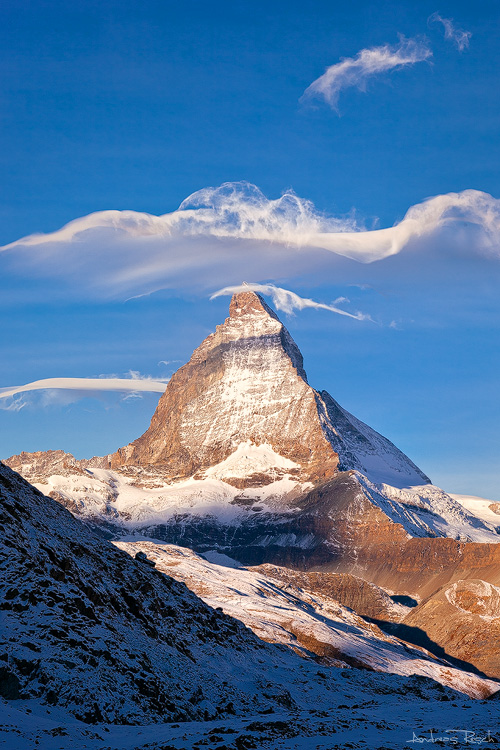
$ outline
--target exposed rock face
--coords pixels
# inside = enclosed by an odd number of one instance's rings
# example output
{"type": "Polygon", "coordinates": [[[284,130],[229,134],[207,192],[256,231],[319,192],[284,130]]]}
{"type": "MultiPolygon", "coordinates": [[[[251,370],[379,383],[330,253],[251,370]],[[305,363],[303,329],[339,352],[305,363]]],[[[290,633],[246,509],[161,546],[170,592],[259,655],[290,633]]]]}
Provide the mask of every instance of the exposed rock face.
{"type": "Polygon", "coordinates": [[[265,302],[253,292],[236,294],[231,301],[229,318],[195,350],[189,363],[176,372],[160,400],[149,429],[143,436],[111,456],[111,466],[115,468],[124,464],[165,466],[172,477],[184,478],[222,462],[244,441],[250,441],[256,445],[269,444],[277,454],[299,464],[301,476],[318,482],[333,475],[339,459],[328,441],[320,421],[321,404],[314,390],[308,386],[300,352],[288,332],[265,302]]]}
{"type": "MultiPolygon", "coordinates": [[[[301,480],[317,484],[332,478],[340,459],[342,469],[372,470],[377,479],[393,480],[397,486],[428,483],[428,478],[405,456],[387,440],[345,411],[325,392],[320,394],[308,385],[300,351],[284,326],[259,295],[252,292],[243,292],[233,296],[230,306],[230,317],[194,351],[190,361],[173,376],[145,434],[110,457],[110,464],[113,469],[127,464],[163,466],[172,478],[187,478],[224,461],[246,441],[257,445],[270,445],[276,454],[295,463],[295,475],[301,480]]],[[[252,484],[250,474],[246,478],[245,487],[252,484]]]]}
{"type": "Polygon", "coordinates": [[[500,584],[500,544],[461,542],[452,539],[436,538],[408,538],[405,542],[399,543],[378,542],[374,539],[361,550],[357,559],[350,564],[345,560],[336,565],[334,569],[352,572],[374,582],[379,586],[412,596],[428,597],[441,587],[459,580],[480,578],[496,585],[500,584]]]}
{"type": "Polygon", "coordinates": [[[468,580],[458,580],[443,587],[410,612],[402,621],[405,625],[423,630],[429,638],[441,646],[449,655],[473,664],[483,672],[491,677],[500,678],[500,588],[483,580],[472,578],[468,580]]]}

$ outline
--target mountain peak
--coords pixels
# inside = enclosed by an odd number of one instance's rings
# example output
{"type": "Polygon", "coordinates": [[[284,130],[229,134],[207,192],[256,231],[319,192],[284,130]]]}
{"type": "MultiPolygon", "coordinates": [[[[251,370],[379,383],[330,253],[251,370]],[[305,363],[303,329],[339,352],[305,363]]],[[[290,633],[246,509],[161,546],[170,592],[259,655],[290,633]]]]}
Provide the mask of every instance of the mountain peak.
{"type": "MultiPolygon", "coordinates": [[[[302,481],[322,482],[335,474],[339,458],[328,439],[319,414],[318,394],[308,385],[301,353],[291,336],[274,312],[259,295],[251,291],[241,291],[231,297],[230,316],[209,335],[194,352],[189,362],[175,373],[160,401],[149,428],[144,435],[111,456],[111,465],[115,468],[125,464],[165,466],[174,479],[191,477],[227,461],[231,455],[236,460],[244,445],[262,447],[267,457],[273,455],[276,463],[268,467],[270,477],[280,475],[283,463],[294,462],[294,476],[302,481]]],[[[256,476],[248,482],[264,480],[256,476]]]]}
{"type": "Polygon", "coordinates": [[[234,294],[231,299],[229,310],[230,318],[237,318],[243,315],[268,315],[275,320],[278,320],[276,313],[269,307],[260,295],[252,291],[242,291],[234,294]]]}
{"type": "Polygon", "coordinates": [[[249,289],[234,294],[231,300],[229,317],[193,351],[190,361],[174,374],[159,402],[149,428],[141,437],[118,451],[109,458],[111,468],[129,465],[162,467],[172,479],[203,478],[206,472],[213,472],[235,487],[264,485],[283,477],[299,482],[316,484],[330,480],[338,470],[357,470],[375,482],[384,482],[399,487],[428,483],[429,479],[391,443],[345,410],[326,391],[318,392],[308,384],[300,350],[276,314],[259,295],[249,289]],[[267,468],[252,471],[244,479],[241,475],[241,465],[249,466],[249,456],[256,457],[254,448],[259,448],[257,464],[267,468]]]}

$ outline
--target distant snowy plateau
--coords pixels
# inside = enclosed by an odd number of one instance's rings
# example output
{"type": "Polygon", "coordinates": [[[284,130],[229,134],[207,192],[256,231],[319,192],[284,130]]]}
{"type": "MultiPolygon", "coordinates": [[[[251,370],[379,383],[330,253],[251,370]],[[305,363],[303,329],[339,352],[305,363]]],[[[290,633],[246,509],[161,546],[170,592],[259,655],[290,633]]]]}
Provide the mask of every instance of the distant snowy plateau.
{"type": "Polygon", "coordinates": [[[0,465],[0,494],[6,532],[3,539],[1,693],[5,710],[0,747],[189,749],[208,744],[227,750],[262,748],[402,747],[415,733],[426,738],[428,726],[496,732],[500,676],[500,504],[473,497],[446,494],[389,441],[342,408],[326,391],[317,391],[308,384],[301,353],[274,311],[254,292],[241,292],[232,297],[229,317],[199,347],[171,379],[145,434],[113,454],[80,461],[62,450],[18,454],[0,465]]]}

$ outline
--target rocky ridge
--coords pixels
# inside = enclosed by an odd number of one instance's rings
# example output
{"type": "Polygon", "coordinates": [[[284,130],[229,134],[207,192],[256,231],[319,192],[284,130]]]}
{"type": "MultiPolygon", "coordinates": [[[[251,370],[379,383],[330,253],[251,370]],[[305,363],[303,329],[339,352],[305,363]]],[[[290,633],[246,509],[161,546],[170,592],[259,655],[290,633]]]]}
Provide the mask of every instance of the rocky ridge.
{"type": "Polygon", "coordinates": [[[121,723],[203,720],[241,713],[266,711],[294,701],[281,683],[294,681],[289,673],[298,667],[299,657],[262,642],[239,622],[207,606],[185,586],[96,536],[59,504],[41,494],[13,471],[0,464],[0,508],[3,532],[0,540],[2,629],[0,649],[0,688],[2,697],[11,700],[33,700],[65,710],[81,721],[121,723]],[[274,678],[273,667],[284,671],[274,678]]]}

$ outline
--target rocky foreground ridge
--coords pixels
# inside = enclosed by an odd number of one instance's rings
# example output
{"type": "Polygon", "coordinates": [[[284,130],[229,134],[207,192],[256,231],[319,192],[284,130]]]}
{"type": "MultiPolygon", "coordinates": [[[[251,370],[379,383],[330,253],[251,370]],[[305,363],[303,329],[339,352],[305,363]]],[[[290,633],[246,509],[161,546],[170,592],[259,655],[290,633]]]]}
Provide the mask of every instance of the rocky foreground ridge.
{"type": "Polygon", "coordinates": [[[5,747],[50,748],[100,750],[104,747],[161,750],[212,745],[230,750],[257,747],[303,747],[306,743],[341,737],[340,746],[353,739],[352,748],[365,748],[388,733],[399,744],[408,725],[424,728],[430,706],[437,705],[451,716],[488,724],[495,713],[495,696],[500,683],[458,669],[371,626],[333,600],[321,602],[309,592],[279,585],[276,577],[208,562],[185,549],[154,545],[145,548],[155,560],[137,553],[145,547],[120,543],[122,550],[94,533],[51,498],[47,498],[10,469],[0,464],[0,510],[3,533],[0,539],[0,610],[3,618],[0,639],[0,729],[5,747]],[[235,607],[234,586],[238,585],[249,606],[240,606],[238,620],[226,615],[216,602],[235,607]],[[183,578],[203,589],[202,598],[213,600],[211,607],[184,585],[183,578]],[[254,631],[260,626],[263,641],[242,623],[247,620],[254,631]],[[400,708],[389,722],[389,706],[400,708]],[[395,674],[375,673],[366,669],[386,671],[388,665],[395,674]],[[469,701],[466,696],[492,700],[469,701]]]}
{"type": "Polygon", "coordinates": [[[63,708],[82,721],[135,724],[140,722],[205,720],[252,711],[267,711],[294,701],[282,684],[294,683],[289,671],[300,666],[301,658],[264,643],[239,622],[208,606],[181,584],[95,535],[58,503],[42,495],[19,476],[0,463],[0,507],[3,532],[0,541],[2,574],[0,587],[2,620],[0,667],[1,696],[13,700],[36,699],[42,703],[63,708]],[[285,670],[273,675],[273,668],[285,670]]]}

